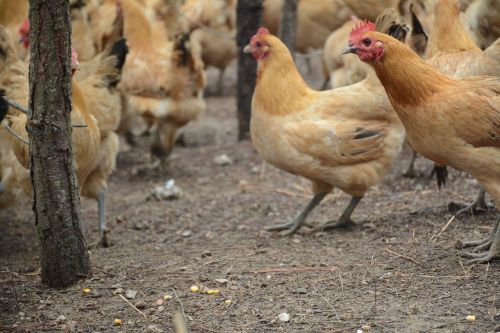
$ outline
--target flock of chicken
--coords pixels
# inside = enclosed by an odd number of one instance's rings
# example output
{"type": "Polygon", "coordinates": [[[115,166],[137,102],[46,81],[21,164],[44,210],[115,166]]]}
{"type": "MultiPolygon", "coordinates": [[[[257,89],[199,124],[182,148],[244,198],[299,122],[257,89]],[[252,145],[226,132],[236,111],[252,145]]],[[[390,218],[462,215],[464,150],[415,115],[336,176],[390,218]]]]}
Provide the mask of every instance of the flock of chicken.
{"type": "MultiPolygon", "coordinates": [[[[419,153],[435,162],[439,183],[445,182],[447,165],[472,174],[498,205],[500,200],[500,4],[498,0],[340,0],[298,0],[296,49],[300,53],[323,48],[324,87],[330,84],[333,90],[315,91],[308,87],[300,75],[286,46],[276,36],[284,0],[264,0],[263,26],[244,49],[258,61],[258,78],[252,105],[251,132],[253,144],[267,162],[312,181],[314,196],[308,205],[289,223],[268,228],[293,233],[303,224],[309,212],[335,187],[353,196],[339,220],[321,225],[321,230],[351,223],[351,214],[370,187],[380,182],[405,141],[419,153]],[[477,75],[494,76],[462,79],[477,75]]],[[[71,8],[74,75],[72,81],[73,104],[72,123],[88,125],[73,130],[72,138],[76,169],[81,194],[98,201],[100,237],[105,240],[105,197],[108,176],[112,173],[119,148],[118,134],[123,134],[129,142],[142,133],[152,134],[151,154],[165,159],[175,144],[176,131],[201,114],[205,108],[203,93],[206,83],[205,68],[212,65],[220,70],[216,91],[221,92],[224,72],[237,53],[235,41],[237,0],[71,0],[71,8]]],[[[21,192],[31,196],[32,189],[29,175],[26,115],[12,106],[12,102],[28,105],[29,26],[27,1],[0,0],[0,113],[4,118],[0,132],[0,208],[10,204],[21,192]]],[[[464,244],[477,247],[468,255],[478,261],[487,261],[500,256],[500,233],[497,222],[490,237],[482,241],[464,244]]],[[[474,207],[485,205],[483,189],[474,207]]]]}

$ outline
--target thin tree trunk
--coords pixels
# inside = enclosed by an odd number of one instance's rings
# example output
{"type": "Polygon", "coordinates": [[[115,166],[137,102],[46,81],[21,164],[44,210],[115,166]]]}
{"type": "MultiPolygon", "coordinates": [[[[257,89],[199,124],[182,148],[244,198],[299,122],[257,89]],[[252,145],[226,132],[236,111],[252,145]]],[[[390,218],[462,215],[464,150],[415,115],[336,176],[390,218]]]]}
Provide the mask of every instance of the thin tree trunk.
{"type": "Polygon", "coordinates": [[[34,192],[34,208],[40,244],[42,281],[51,287],[59,288],[68,286],[90,274],[90,262],[81,226],[80,203],[72,150],[71,131],[71,24],[68,0],[30,0],[30,9],[29,13],[31,54],[30,71],[30,92],[29,109],[33,111],[29,116],[27,128],[30,141],[30,171],[34,192]]]}
{"type": "Polygon", "coordinates": [[[244,140],[248,138],[250,124],[251,108],[251,102],[256,82],[256,72],[257,66],[255,60],[248,55],[243,53],[243,49],[249,42],[251,37],[255,34],[262,22],[262,0],[239,0],[237,6],[237,36],[238,58],[238,73],[237,96],[238,120],[239,133],[238,136],[239,140],[244,140]]]}
{"type": "Polygon", "coordinates": [[[282,14],[281,19],[279,30],[279,34],[280,38],[287,46],[292,54],[292,56],[295,52],[296,37],[297,17],[297,8],[298,0],[285,0],[283,6],[282,14]]]}

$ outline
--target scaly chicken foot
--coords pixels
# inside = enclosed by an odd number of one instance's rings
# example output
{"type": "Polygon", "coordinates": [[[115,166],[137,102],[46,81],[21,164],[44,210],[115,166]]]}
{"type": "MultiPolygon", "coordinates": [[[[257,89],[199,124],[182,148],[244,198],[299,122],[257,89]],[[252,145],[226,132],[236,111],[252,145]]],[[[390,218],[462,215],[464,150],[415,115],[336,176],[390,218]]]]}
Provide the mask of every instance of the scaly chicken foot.
{"type": "Polygon", "coordinates": [[[278,231],[287,230],[282,234],[289,235],[294,233],[303,225],[305,220],[310,212],[325,198],[328,193],[317,193],[313,197],[306,207],[294,218],[290,222],[265,228],[265,230],[270,231],[278,231]]]}
{"type": "MultiPolygon", "coordinates": [[[[455,214],[456,217],[463,214],[473,215],[476,213],[487,210],[492,209],[494,209],[494,206],[487,203],[486,200],[486,194],[485,190],[481,188],[479,193],[475,201],[471,204],[467,205],[464,207],[458,210],[455,214]]],[[[455,206],[456,206],[460,205],[453,202],[448,205],[450,211],[455,206]]]]}
{"type": "Polygon", "coordinates": [[[5,187],[3,183],[1,181],[0,184],[0,194],[1,194],[5,191],[5,187]]]}
{"type": "Polygon", "coordinates": [[[217,96],[222,96],[223,94],[223,86],[224,80],[223,82],[224,77],[225,69],[221,69],[219,72],[216,87],[216,92],[217,96]]]}
{"type": "Polygon", "coordinates": [[[485,250],[489,248],[490,249],[481,253],[467,252],[461,252],[460,255],[462,257],[472,259],[467,262],[470,263],[486,263],[492,260],[496,259],[500,259],[500,230],[499,226],[500,222],[500,216],[499,216],[491,233],[489,238],[485,238],[486,242],[475,248],[475,249],[481,249],[485,250]],[[491,244],[487,246],[489,242],[491,244]]]}
{"type": "Polygon", "coordinates": [[[98,206],[98,213],[99,233],[99,237],[100,239],[99,244],[103,246],[103,247],[107,247],[109,246],[109,242],[107,238],[106,225],[106,189],[102,189],[98,194],[97,200],[98,206]]]}
{"type": "Polygon", "coordinates": [[[477,250],[483,250],[485,249],[481,247],[492,245],[491,244],[493,240],[493,236],[495,233],[500,224],[498,220],[497,220],[494,225],[493,230],[487,237],[480,240],[474,241],[470,241],[464,242],[461,244],[461,248],[474,247],[476,248],[471,252],[477,252],[477,250]]]}
{"type": "Polygon", "coordinates": [[[348,205],[342,214],[338,221],[332,220],[334,221],[328,221],[318,227],[315,231],[322,231],[335,228],[346,227],[350,225],[354,225],[353,221],[351,220],[351,216],[356,207],[359,203],[363,197],[357,197],[353,196],[350,201],[348,205]]]}

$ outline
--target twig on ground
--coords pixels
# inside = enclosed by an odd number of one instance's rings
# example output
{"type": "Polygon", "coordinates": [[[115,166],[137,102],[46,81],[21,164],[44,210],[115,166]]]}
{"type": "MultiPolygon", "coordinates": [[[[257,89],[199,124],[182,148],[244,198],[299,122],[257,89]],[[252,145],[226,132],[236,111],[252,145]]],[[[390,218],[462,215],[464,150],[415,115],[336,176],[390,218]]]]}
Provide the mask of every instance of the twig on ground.
{"type": "Polygon", "coordinates": [[[120,297],[129,305],[139,313],[143,316],[144,316],[144,318],[148,319],[148,317],[140,310],[125,298],[123,295],[119,294],[117,295],[120,297]]]}
{"type": "Polygon", "coordinates": [[[288,273],[307,272],[322,271],[333,272],[337,270],[337,267],[291,267],[287,268],[283,267],[277,268],[267,268],[261,269],[254,271],[254,274],[273,273],[288,273]]]}
{"type": "Polygon", "coordinates": [[[412,258],[404,255],[402,255],[387,248],[384,249],[384,250],[389,253],[401,258],[408,260],[416,264],[416,265],[420,265],[419,262],[412,258]]]}
{"type": "Polygon", "coordinates": [[[440,235],[445,231],[446,231],[450,224],[455,220],[456,216],[457,215],[453,215],[448,221],[438,234],[434,236],[432,236],[430,240],[434,241],[435,242],[440,235]]]}
{"type": "MultiPolygon", "coordinates": [[[[176,320],[175,315],[174,313],[174,324],[176,328],[176,332],[179,333],[185,333],[189,332],[186,321],[186,317],[183,305],[178,296],[175,289],[171,288],[172,291],[181,309],[180,316],[182,317],[176,320]],[[179,330],[183,328],[181,327],[184,326],[183,330],[179,330]],[[177,326],[178,323],[181,326],[177,326]],[[183,325],[180,324],[183,323],[183,325]],[[177,320],[177,324],[176,323],[177,320]]],[[[179,314],[178,311],[177,314],[179,314]]]]}
{"type": "Polygon", "coordinates": [[[181,312],[177,311],[175,311],[173,317],[173,323],[175,328],[175,332],[178,333],[187,333],[189,332],[185,321],[185,318],[181,312]]]}

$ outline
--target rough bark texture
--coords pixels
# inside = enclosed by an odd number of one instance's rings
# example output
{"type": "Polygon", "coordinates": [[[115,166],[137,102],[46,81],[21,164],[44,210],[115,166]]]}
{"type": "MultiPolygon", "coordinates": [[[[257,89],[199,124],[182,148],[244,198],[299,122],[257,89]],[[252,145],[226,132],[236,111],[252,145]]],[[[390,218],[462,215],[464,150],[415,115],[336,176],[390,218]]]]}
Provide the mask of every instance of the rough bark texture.
{"type": "Polygon", "coordinates": [[[297,16],[297,8],[298,0],[285,0],[283,6],[283,13],[281,17],[279,32],[280,39],[286,44],[293,56],[295,50],[296,38],[297,16]]]}
{"type": "Polygon", "coordinates": [[[243,54],[243,49],[249,42],[252,35],[255,34],[262,22],[262,0],[239,0],[237,6],[237,35],[238,57],[238,71],[237,102],[238,114],[239,140],[244,140],[248,138],[250,124],[251,108],[251,102],[256,82],[256,71],[257,65],[255,60],[247,54],[243,54]]]}
{"type": "Polygon", "coordinates": [[[80,222],[80,201],[72,152],[71,131],[71,25],[68,0],[30,0],[30,9],[29,13],[31,54],[30,71],[30,97],[29,106],[32,111],[27,126],[30,142],[30,169],[34,193],[34,208],[41,252],[40,258],[41,264],[42,281],[51,287],[59,288],[68,286],[90,274],[90,262],[80,222]]]}

